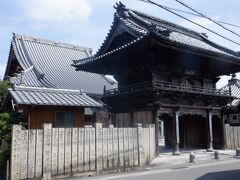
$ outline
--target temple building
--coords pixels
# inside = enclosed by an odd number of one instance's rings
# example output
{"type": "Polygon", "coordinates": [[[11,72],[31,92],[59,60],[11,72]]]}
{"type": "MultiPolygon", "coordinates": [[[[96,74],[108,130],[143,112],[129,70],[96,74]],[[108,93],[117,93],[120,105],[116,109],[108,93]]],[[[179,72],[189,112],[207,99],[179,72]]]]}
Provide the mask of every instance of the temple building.
{"type": "MultiPolygon", "coordinates": [[[[229,75],[240,71],[240,54],[210,41],[205,33],[199,33],[175,24],[150,15],[127,8],[122,3],[118,3],[115,7],[116,11],[113,23],[109,32],[106,38],[96,54],[83,60],[74,60],[73,65],[77,71],[86,71],[94,73],[113,75],[118,83],[118,88],[109,89],[105,86],[104,93],[103,102],[107,104],[110,111],[115,114],[115,125],[123,127],[132,126],[136,123],[148,124],[153,123],[156,125],[156,137],[158,136],[159,126],[159,122],[164,122],[164,130],[166,147],[173,147],[173,154],[179,154],[179,148],[206,148],[209,152],[216,148],[225,148],[223,108],[234,99],[229,90],[220,89],[216,89],[216,84],[222,75],[229,75]]],[[[158,138],[156,139],[157,154],[159,150],[158,145],[158,138]]]]}
{"type": "Polygon", "coordinates": [[[103,107],[103,104],[100,99],[103,95],[103,87],[113,88],[116,87],[115,82],[100,74],[78,71],[77,73],[71,65],[73,59],[79,59],[91,56],[91,48],[43,39],[22,35],[14,33],[12,39],[10,47],[9,56],[5,73],[4,80],[8,80],[11,84],[6,97],[0,109],[0,111],[17,111],[22,113],[26,118],[29,129],[41,128],[43,123],[52,123],[54,127],[81,127],[85,125],[93,125],[97,120],[102,121],[107,125],[108,121],[107,113],[103,107]]]}

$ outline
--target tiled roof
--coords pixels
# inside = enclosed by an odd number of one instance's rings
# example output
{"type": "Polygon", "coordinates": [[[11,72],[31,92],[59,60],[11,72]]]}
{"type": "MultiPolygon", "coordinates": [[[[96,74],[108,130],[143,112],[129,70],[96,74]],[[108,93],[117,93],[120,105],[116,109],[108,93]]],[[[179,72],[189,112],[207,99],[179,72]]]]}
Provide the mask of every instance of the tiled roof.
{"type": "Polygon", "coordinates": [[[141,41],[144,37],[145,37],[147,36],[142,36],[138,38],[120,47],[108,52],[103,54],[99,56],[86,58],[83,60],[75,60],[73,61],[74,65],[73,65],[74,67],[76,63],[76,65],[79,64],[84,64],[88,63],[92,61],[100,60],[101,58],[105,58],[104,57],[119,51],[124,50],[124,49],[129,47],[134,44],[141,41]]]}
{"type": "MultiPolygon", "coordinates": [[[[221,46],[216,44],[200,33],[194,31],[184,27],[178,25],[147,14],[130,9],[127,8],[121,3],[117,5],[113,23],[109,32],[107,36],[102,45],[94,56],[85,60],[79,61],[75,61],[74,67],[76,67],[79,65],[86,64],[105,56],[116,52],[116,50],[111,50],[111,52],[106,51],[111,42],[119,28],[120,27],[134,36],[136,39],[143,36],[147,36],[153,34],[159,38],[164,40],[169,43],[185,48],[185,47],[190,48],[195,51],[200,52],[207,55],[212,55],[227,59],[235,63],[240,64],[240,53],[221,46]]],[[[125,47],[130,42],[126,42],[126,44],[121,47],[117,48],[117,49],[125,47]]]]}
{"type": "MultiPolygon", "coordinates": [[[[14,34],[11,46],[16,57],[21,67],[25,70],[33,66],[33,70],[25,75],[25,85],[32,87],[46,87],[53,88],[82,90],[87,93],[92,94],[102,94],[104,85],[108,88],[113,88],[117,84],[113,85],[108,78],[106,78],[102,75],[80,71],[76,71],[71,65],[73,60],[85,58],[89,57],[91,49],[89,48],[63,43],[47,40],[14,34]]],[[[11,78],[11,81],[18,84],[20,83],[20,76],[15,76],[17,77],[11,78]]],[[[5,76],[9,75],[7,73],[11,62],[8,63],[5,76]]]]}
{"type": "Polygon", "coordinates": [[[228,91],[232,93],[230,94],[236,98],[237,99],[233,100],[231,104],[233,105],[240,104],[240,80],[235,78],[233,78],[229,80],[227,85],[223,86],[221,89],[221,90],[226,91],[228,91]]]}
{"type": "Polygon", "coordinates": [[[222,90],[231,91],[231,95],[235,97],[240,98],[240,80],[235,78],[235,77],[229,80],[227,85],[226,85],[221,88],[222,90]]]}
{"type": "Polygon", "coordinates": [[[43,105],[70,106],[74,106],[93,107],[102,107],[102,105],[91,98],[84,93],[79,90],[56,89],[52,88],[40,88],[32,87],[20,86],[16,86],[10,89],[9,88],[9,92],[14,101],[15,104],[22,105],[43,105]]]}

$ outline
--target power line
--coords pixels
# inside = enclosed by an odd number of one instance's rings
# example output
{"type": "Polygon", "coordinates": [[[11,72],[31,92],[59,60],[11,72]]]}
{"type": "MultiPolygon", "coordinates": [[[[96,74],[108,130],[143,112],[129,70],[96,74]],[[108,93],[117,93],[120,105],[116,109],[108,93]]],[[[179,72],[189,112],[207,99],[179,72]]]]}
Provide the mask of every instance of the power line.
{"type": "Polygon", "coordinates": [[[240,37],[240,35],[237,33],[231,30],[220,24],[211,18],[204,14],[194,9],[190,6],[183,2],[179,0],[174,0],[179,3],[185,7],[189,9],[203,17],[209,20],[217,25],[230,32],[239,37],[240,37]]]}
{"type": "Polygon", "coordinates": [[[224,39],[229,41],[235,44],[240,45],[240,43],[236,42],[235,41],[220,34],[210,29],[203,26],[202,25],[195,22],[183,16],[178,14],[171,10],[166,8],[163,6],[150,0],[140,0],[140,1],[155,5],[175,15],[181,18],[194,24],[210,32],[211,32],[216,35],[223,38],[224,39]]]}
{"type": "MultiPolygon", "coordinates": [[[[167,6],[162,6],[168,9],[176,11],[187,14],[199,17],[203,17],[202,16],[195,13],[190,12],[178,9],[169,7],[167,6]]],[[[214,21],[224,24],[235,27],[240,28],[240,25],[238,25],[234,24],[219,20],[214,19],[214,21]]]]}

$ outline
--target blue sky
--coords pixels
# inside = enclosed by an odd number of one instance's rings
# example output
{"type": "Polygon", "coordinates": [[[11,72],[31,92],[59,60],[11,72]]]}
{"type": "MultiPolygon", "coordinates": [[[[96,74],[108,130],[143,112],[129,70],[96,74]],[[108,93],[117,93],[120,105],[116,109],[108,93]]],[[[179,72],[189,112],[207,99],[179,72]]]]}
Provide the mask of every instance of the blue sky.
{"type": "MultiPolygon", "coordinates": [[[[8,56],[12,36],[12,32],[42,38],[58,41],[76,44],[92,48],[95,53],[105,38],[113,20],[113,15],[115,10],[112,6],[118,1],[112,0],[0,0],[0,77],[3,77],[8,56]]],[[[182,0],[186,3],[215,19],[240,25],[240,1],[236,0],[227,1],[223,0],[182,0]]],[[[195,30],[199,32],[206,32],[211,40],[236,51],[240,51],[240,46],[233,44],[206,31],[157,7],[135,0],[121,0],[127,7],[148,13],[195,30]]],[[[240,38],[224,30],[208,20],[188,15],[182,14],[185,16],[196,22],[197,22],[226,36],[240,42],[240,38]]],[[[168,6],[184,10],[188,10],[173,0],[156,0],[154,1],[168,6]]],[[[240,34],[240,28],[227,26],[232,30],[240,34]]],[[[218,86],[222,86],[226,81],[227,77],[224,77],[218,84],[218,86]]]]}

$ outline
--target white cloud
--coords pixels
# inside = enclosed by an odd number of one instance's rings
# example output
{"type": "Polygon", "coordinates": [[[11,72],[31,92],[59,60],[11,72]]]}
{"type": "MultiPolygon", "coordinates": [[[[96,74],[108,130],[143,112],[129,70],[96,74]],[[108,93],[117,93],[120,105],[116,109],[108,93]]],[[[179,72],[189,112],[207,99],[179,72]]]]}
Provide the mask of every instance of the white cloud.
{"type": "Polygon", "coordinates": [[[81,21],[86,19],[91,15],[92,9],[90,2],[87,0],[18,0],[20,5],[23,10],[26,17],[36,21],[53,23],[73,21],[81,21]]]}

